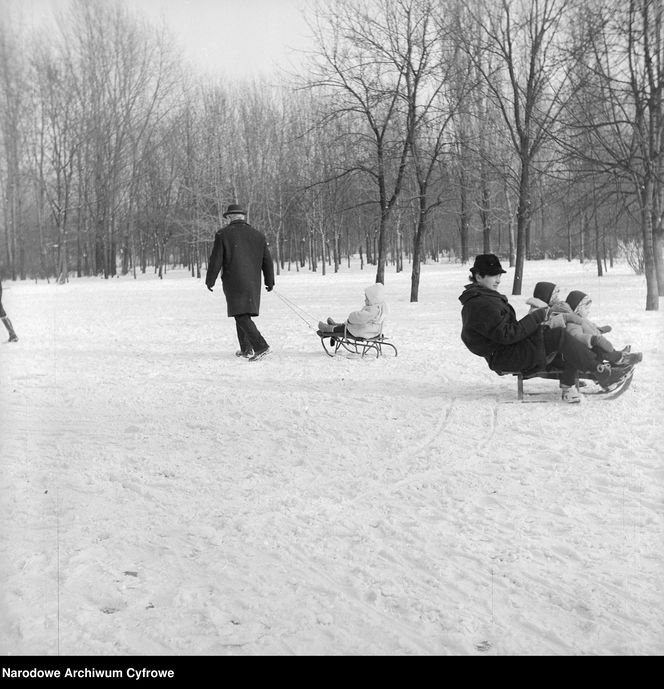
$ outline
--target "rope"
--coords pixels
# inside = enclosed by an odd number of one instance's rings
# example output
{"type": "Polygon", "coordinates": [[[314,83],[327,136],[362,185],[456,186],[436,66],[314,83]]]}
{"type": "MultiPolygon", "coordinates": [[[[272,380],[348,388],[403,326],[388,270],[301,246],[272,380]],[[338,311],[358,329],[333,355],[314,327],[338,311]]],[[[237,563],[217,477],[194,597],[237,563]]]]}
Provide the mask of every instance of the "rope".
{"type": "Polygon", "coordinates": [[[317,326],[315,327],[310,324],[309,320],[313,321],[317,323],[316,319],[312,315],[308,313],[303,309],[285,297],[279,292],[275,289],[271,290],[302,320],[303,320],[308,327],[313,330],[317,330],[317,326]]]}

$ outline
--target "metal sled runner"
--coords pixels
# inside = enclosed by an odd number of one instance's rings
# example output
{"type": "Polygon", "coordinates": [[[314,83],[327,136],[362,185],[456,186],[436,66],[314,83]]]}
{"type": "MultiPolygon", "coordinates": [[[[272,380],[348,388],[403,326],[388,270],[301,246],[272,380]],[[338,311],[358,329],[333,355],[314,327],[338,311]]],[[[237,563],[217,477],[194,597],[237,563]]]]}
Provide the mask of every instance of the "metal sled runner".
{"type": "MultiPolygon", "coordinates": [[[[632,381],[635,368],[631,368],[621,379],[607,388],[601,387],[592,373],[581,373],[577,376],[576,385],[582,395],[587,396],[596,396],[605,399],[615,399],[628,389],[632,381]]],[[[559,381],[563,370],[553,367],[538,371],[528,372],[498,372],[500,376],[511,375],[517,377],[517,399],[521,402],[526,401],[525,397],[536,397],[543,393],[530,393],[524,392],[524,381],[536,378],[555,380],[559,381]]]]}
{"type": "Polygon", "coordinates": [[[344,328],[344,333],[335,333],[316,331],[316,334],[320,337],[322,346],[326,354],[331,357],[335,357],[340,350],[363,357],[370,353],[374,354],[377,358],[382,356],[387,352],[396,356],[398,353],[395,345],[387,341],[387,339],[381,332],[378,336],[371,338],[356,337],[352,335],[344,328]]]}

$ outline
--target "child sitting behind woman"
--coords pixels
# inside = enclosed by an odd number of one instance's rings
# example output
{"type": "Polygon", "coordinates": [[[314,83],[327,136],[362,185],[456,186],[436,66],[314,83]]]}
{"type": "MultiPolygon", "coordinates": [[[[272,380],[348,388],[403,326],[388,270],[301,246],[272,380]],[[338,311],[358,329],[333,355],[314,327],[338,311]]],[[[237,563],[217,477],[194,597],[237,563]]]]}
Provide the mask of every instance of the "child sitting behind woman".
{"type": "Polygon", "coordinates": [[[559,297],[559,287],[553,283],[547,282],[538,282],[535,287],[533,297],[527,300],[532,309],[551,306],[551,319],[555,319],[558,314],[575,314],[579,318],[572,321],[568,320],[565,326],[569,333],[610,363],[619,365],[630,364],[636,364],[642,360],[642,352],[632,353],[629,345],[622,350],[616,350],[610,341],[603,335],[611,331],[611,326],[598,326],[589,320],[590,308],[592,301],[588,295],[581,291],[574,290],[569,293],[565,301],[561,301],[559,297]]]}
{"type": "Polygon", "coordinates": [[[325,322],[319,322],[318,327],[320,333],[343,334],[346,330],[353,337],[366,339],[375,337],[381,334],[384,321],[389,311],[385,298],[385,289],[383,283],[375,283],[365,289],[365,304],[360,310],[351,312],[343,323],[339,323],[330,318],[325,322]]]}

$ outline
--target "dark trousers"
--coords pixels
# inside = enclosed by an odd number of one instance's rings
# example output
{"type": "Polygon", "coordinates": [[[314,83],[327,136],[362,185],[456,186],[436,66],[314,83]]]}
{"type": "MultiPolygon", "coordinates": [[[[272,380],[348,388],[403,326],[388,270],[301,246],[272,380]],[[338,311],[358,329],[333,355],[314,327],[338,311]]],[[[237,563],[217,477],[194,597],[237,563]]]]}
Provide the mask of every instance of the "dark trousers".
{"type": "Polygon", "coordinates": [[[568,334],[564,328],[551,328],[545,327],[543,333],[545,350],[547,355],[557,353],[552,363],[553,366],[562,368],[563,372],[560,379],[563,385],[571,386],[575,384],[578,372],[595,372],[597,366],[601,361],[594,352],[578,340],[568,334]]]}
{"type": "Polygon", "coordinates": [[[245,353],[252,350],[256,353],[261,352],[268,349],[268,345],[257,328],[249,314],[235,315],[237,335],[241,351],[245,353]]]}

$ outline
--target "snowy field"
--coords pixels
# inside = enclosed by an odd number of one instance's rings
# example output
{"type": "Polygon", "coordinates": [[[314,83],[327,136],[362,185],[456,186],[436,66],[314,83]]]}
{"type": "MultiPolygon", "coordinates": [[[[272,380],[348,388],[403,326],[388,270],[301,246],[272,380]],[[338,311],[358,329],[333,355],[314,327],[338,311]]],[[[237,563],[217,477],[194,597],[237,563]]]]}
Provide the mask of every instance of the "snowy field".
{"type": "MultiPolygon", "coordinates": [[[[282,273],[273,294],[264,293],[259,327],[272,347],[272,356],[256,364],[237,359],[234,321],[227,318],[220,286],[213,294],[184,271],[114,280],[76,279],[65,285],[4,282],[3,302],[21,341],[0,345],[1,557],[0,653],[7,655],[652,655],[664,653],[664,467],[663,463],[664,311],[645,313],[645,280],[619,265],[599,280],[594,265],[551,261],[526,264],[523,295],[509,299],[522,316],[536,280],[557,281],[563,292],[579,288],[593,296],[593,320],[613,325],[609,340],[645,353],[630,389],[616,401],[588,400],[572,407],[559,402],[556,382],[526,381],[526,391],[541,391],[549,403],[516,403],[516,380],[497,376],[460,344],[460,294],[469,272],[462,265],[424,265],[419,303],[409,304],[410,274],[387,269],[386,288],[392,314],[385,330],[400,350],[397,359],[327,358],[314,332],[278,296],[287,298],[315,319],[342,318],[363,304],[363,289],[374,281],[375,269],[343,268],[340,274],[282,273]]],[[[513,271],[508,271],[501,291],[510,294],[513,271]]]]}

